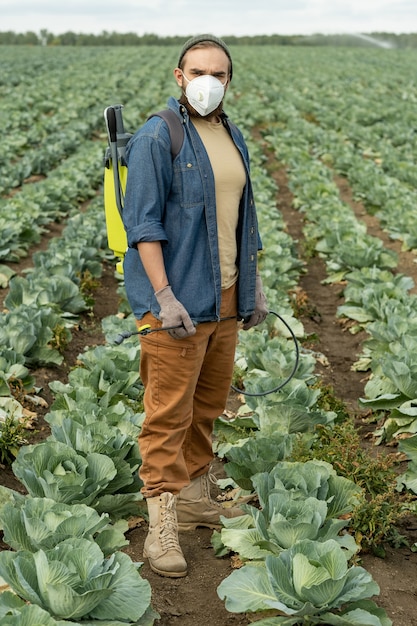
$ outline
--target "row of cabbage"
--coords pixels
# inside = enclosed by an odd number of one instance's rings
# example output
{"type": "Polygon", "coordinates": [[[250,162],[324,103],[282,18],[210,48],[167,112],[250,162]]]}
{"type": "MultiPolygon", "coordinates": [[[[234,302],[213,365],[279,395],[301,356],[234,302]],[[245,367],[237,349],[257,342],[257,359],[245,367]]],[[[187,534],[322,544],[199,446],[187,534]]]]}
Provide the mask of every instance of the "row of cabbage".
{"type": "MultiPolygon", "coordinates": [[[[229,476],[246,491],[256,489],[262,506],[261,514],[250,507],[242,520],[241,539],[232,539],[235,529],[225,529],[217,540],[219,551],[234,549],[249,563],[220,586],[219,593],[231,611],[272,611],[280,613],[262,620],[263,624],[333,623],[338,624],[390,624],[390,619],[368,599],[379,591],[367,572],[349,564],[349,558],[357,551],[339,518],[341,511],[350,511],[358,494],[354,485],[342,480],[326,464],[300,465],[286,463],[294,438],[303,432],[307,435],[316,423],[331,423],[335,415],[316,409],[318,393],[311,385],[315,378],[313,354],[302,352],[296,375],[280,394],[248,397],[247,406],[251,417],[244,415],[234,424],[220,423],[218,428],[229,433],[228,443],[217,449],[217,453],[227,458],[229,476]],[[249,428],[257,434],[242,438],[241,420],[243,429],[249,428]],[[253,549],[253,536],[262,548],[253,549]],[[313,478],[306,482],[305,471],[313,478]]],[[[112,318],[103,325],[109,343],[79,356],[83,366],[72,371],[67,386],[56,382],[52,388],[58,396],[49,417],[52,433],[52,440],[21,450],[13,468],[33,499],[48,498],[64,507],[76,505],[89,507],[115,521],[118,515],[128,516],[138,505],[137,467],[139,463],[136,439],[141,417],[134,411],[134,399],[139,391],[137,367],[139,357],[137,342],[128,340],[120,347],[113,346],[111,340],[123,325],[133,326],[129,317],[125,322],[112,318]],[[102,455],[112,461],[116,469],[105,466],[102,455]],[[115,428],[110,436],[107,428],[115,428]]],[[[262,156],[257,145],[253,144],[255,182],[265,249],[261,263],[270,308],[280,313],[301,337],[303,330],[293,317],[287,293],[296,282],[300,264],[293,254],[293,244],[284,231],[275,207],[276,190],[262,168],[262,156]]],[[[242,334],[239,350],[239,364],[246,370],[245,383],[254,393],[261,393],[291,372],[294,362],[294,349],[279,321],[268,319],[266,330],[242,334]]],[[[19,592],[32,604],[22,607],[15,598],[5,596],[17,618],[21,611],[38,610],[33,605],[43,606],[60,619],[63,614],[42,583],[40,573],[50,560],[55,560],[52,570],[56,573],[56,554],[74,552],[76,565],[71,565],[79,574],[83,561],[78,557],[87,546],[74,546],[74,539],[65,538],[71,547],[49,548],[63,536],[58,533],[58,539],[49,539],[50,546],[34,546],[36,557],[28,556],[28,545],[15,543],[17,559],[32,572],[31,581],[38,581],[35,592],[19,587],[19,592]]],[[[272,123],[276,120],[275,105],[262,90],[254,90],[249,69],[232,93],[233,118],[240,122],[249,137],[252,126],[272,123]]],[[[70,619],[102,619],[90,605],[85,612],[69,581],[64,579],[69,598],[77,597],[78,615],[71,613],[70,619]]],[[[134,623],[153,623],[151,608],[142,606],[143,614],[134,623]]],[[[35,516],[28,511],[21,516],[25,528],[33,517],[41,517],[42,503],[35,503],[39,508],[35,516]]],[[[16,498],[12,507],[24,510],[30,500],[16,498]]],[[[56,534],[52,528],[43,527],[44,537],[56,534]]],[[[4,615],[4,624],[19,623],[4,615]]],[[[4,571],[13,571],[12,563],[7,561],[4,571]]],[[[88,534],[97,544],[98,532],[88,534]]],[[[142,589],[145,604],[148,593],[142,589]]]]}
{"type": "MultiPolygon", "coordinates": [[[[415,53],[405,54],[395,51],[369,49],[364,53],[353,50],[311,50],[307,63],[302,50],[281,50],[274,52],[267,48],[258,52],[257,61],[264,66],[273,59],[274,73],[260,78],[259,85],[263,95],[262,102],[270,115],[272,105],[296,118],[309,122],[309,135],[312,149],[323,161],[348,178],[356,197],[362,199],[373,213],[377,215],[392,238],[401,239],[406,249],[416,248],[416,226],[413,212],[415,208],[417,180],[415,110],[417,91],[414,77],[415,53]]],[[[306,126],[302,125],[300,132],[305,133],[306,126]]]]}
{"type": "MultiPolygon", "coordinates": [[[[350,207],[341,201],[338,188],[333,180],[333,169],[347,176],[355,192],[376,214],[391,237],[401,239],[405,249],[415,249],[416,153],[408,111],[417,96],[415,87],[410,78],[410,68],[406,66],[393,87],[393,77],[390,71],[385,79],[390,91],[396,88],[401,102],[383,100],[384,105],[369,110],[369,102],[363,97],[360,110],[358,103],[347,124],[349,96],[343,102],[345,116],[339,115],[337,131],[331,125],[336,124],[334,107],[327,109],[327,100],[323,98],[321,106],[312,94],[312,86],[301,96],[275,103],[266,137],[277,158],[289,167],[290,185],[296,197],[295,203],[307,216],[306,236],[316,242],[316,249],[326,260],[330,281],[346,280],[347,286],[344,291],[345,304],[339,308],[339,315],[355,320],[370,336],[356,365],[357,370],[372,372],[361,403],[374,409],[385,421],[376,434],[378,442],[400,439],[400,448],[410,459],[409,468],[405,476],[400,476],[399,489],[404,484],[415,492],[417,484],[417,415],[415,407],[417,397],[414,324],[417,303],[412,278],[397,273],[397,255],[384,247],[381,240],[367,234],[365,225],[357,220],[350,207]],[[381,143],[391,155],[369,159],[369,151],[382,153],[381,143]],[[379,131],[371,132],[361,116],[373,120],[379,131]],[[404,116],[400,115],[400,104],[405,101],[404,116]],[[305,114],[314,111],[313,123],[305,114]],[[399,146],[406,157],[402,158],[395,148],[399,146]],[[365,141],[369,148],[364,154],[365,141]],[[320,124],[316,123],[320,111],[320,124]],[[395,155],[397,166],[393,166],[395,155]]],[[[381,63],[388,60],[381,56],[378,71],[367,85],[362,75],[360,83],[363,91],[372,88],[381,72],[381,63]]],[[[377,95],[381,98],[382,80],[377,95]]]]}

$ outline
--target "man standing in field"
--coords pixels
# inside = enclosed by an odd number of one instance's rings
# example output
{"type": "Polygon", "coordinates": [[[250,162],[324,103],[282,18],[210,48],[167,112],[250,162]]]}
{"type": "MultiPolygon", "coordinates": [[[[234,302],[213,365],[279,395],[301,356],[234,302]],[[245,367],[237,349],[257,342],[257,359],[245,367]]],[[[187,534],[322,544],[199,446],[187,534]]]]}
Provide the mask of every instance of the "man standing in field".
{"type": "Polygon", "coordinates": [[[140,473],[149,514],[149,531],[143,552],[154,571],[169,578],[187,575],[187,565],[179,545],[178,530],[191,530],[199,526],[219,528],[220,516],[233,517],[242,514],[239,508],[224,508],[210,498],[208,472],[213,459],[212,432],[215,419],[224,411],[232,379],[238,322],[243,319],[243,328],[247,330],[263,321],[268,312],[257,265],[257,252],[261,247],[249,171],[248,151],[241,133],[228,119],[223,110],[223,99],[232,77],[232,59],[226,43],[212,35],[199,35],[187,41],[181,50],[174,76],[181,93],[180,99],[170,98],[168,104],[183,125],[184,138],[181,150],[173,160],[168,125],[159,117],[151,117],[130,141],[127,150],[128,176],[123,217],[129,245],[124,262],[124,273],[127,295],[138,324],[171,329],[141,337],[140,373],[145,388],[144,403],[146,415],[139,439],[142,462],[140,473]]]}

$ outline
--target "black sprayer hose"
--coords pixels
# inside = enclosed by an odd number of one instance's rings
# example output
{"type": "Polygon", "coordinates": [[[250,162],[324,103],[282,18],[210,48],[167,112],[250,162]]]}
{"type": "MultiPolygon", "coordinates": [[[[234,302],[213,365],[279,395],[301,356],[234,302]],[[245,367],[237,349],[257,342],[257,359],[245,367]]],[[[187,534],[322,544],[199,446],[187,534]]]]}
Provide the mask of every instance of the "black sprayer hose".
{"type": "Polygon", "coordinates": [[[286,321],[277,313],[269,309],[269,314],[275,315],[284,325],[290,333],[294,343],[295,349],[295,362],[292,370],[288,377],[279,385],[269,390],[261,392],[248,392],[231,385],[231,388],[236,392],[247,396],[256,397],[260,397],[264,396],[280,391],[285,385],[289,383],[294,376],[298,368],[299,360],[299,347],[297,339],[293,331],[286,321]]]}
{"type": "MultiPolygon", "coordinates": [[[[299,360],[299,347],[297,339],[293,331],[286,321],[277,313],[271,310],[268,313],[275,315],[284,325],[289,331],[295,346],[295,362],[292,370],[288,377],[279,385],[269,390],[261,392],[248,392],[231,385],[231,387],[235,392],[252,397],[259,397],[268,395],[280,391],[294,376],[298,368],[299,360]]],[[[115,338],[113,342],[114,344],[119,345],[126,339],[136,334],[145,335],[155,332],[172,330],[176,328],[180,328],[183,325],[157,328],[151,328],[148,324],[143,327],[138,329],[138,331],[124,331],[115,338]]],[[[228,319],[235,319],[235,317],[230,317],[228,318],[223,318],[219,321],[224,321],[228,319]]]]}

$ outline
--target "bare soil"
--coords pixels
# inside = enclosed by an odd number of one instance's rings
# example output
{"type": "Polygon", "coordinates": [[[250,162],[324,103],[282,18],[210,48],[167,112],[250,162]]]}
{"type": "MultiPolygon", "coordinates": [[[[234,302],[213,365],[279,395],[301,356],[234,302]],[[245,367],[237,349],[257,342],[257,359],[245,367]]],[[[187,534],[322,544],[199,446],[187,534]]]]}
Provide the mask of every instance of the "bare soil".
{"type": "MultiPolygon", "coordinates": [[[[153,595],[152,604],[161,616],[159,626],[195,626],[201,624],[212,626],[242,626],[254,622],[254,616],[228,613],[217,595],[217,586],[233,571],[231,558],[215,558],[211,543],[211,530],[199,529],[193,532],[181,533],[180,541],[189,566],[189,574],[183,579],[167,579],[154,574],[145,561],[141,574],[151,583],[153,595]]],[[[306,315],[302,318],[307,334],[315,334],[318,338],[316,348],[327,358],[328,364],[318,362],[317,371],[325,382],[329,383],[354,417],[370,454],[374,453],[368,436],[370,427],[363,419],[357,400],[362,396],[366,378],[363,373],[352,371],[351,367],[361,352],[361,343],[366,336],[361,333],[352,335],[336,317],[337,307],[343,302],[342,285],[324,285],[325,271],[323,262],[319,258],[307,259],[306,271],[301,277],[299,286],[305,293],[315,315],[306,315]]],[[[371,554],[362,555],[362,564],[372,575],[380,587],[381,593],[375,600],[384,608],[395,626],[417,626],[417,554],[409,547],[394,548],[386,545],[386,556],[383,560],[371,554]]],[[[105,263],[100,284],[96,292],[93,314],[85,317],[79,327],[73,331],[73,338],[65,354],[65,361],[60,367],[51,369],[43,368],[33,373],[49,407],[53,399],[47,383],[53,380],[65,381],[69,370],[76,363],[78,355],[87,347],[102,344],[101,319],[118,311],[117,282],[112,264],[105,263]]],[[[414,254],[401,252],[399,243],[391,241],[381,229],[376,219],[367,215],[363,206],[353,200],[349,185],[345,179],[336,177],[342,199],[353,207],[358,217],[366,223],[369,233],[382,239],[387,248],[396,249],[400,258],[399,271],[414,278],[417,285],[417,268],[414,254]]],[[[299,254],[303,256],[302,216],[292,208],[292,197],[288,188],[285,171],[281,170],[276,175],[279,190],[277,202],[292,237],[298,242],[299,254]]],[[[147,530],[147,522],[139,518],[128,533],[129,545],[126,550],[133,560],[142,561],[142,549],[147,530]]],[[[0,466],[0,484],[25,492],[9,467],[0,466]]],[[[411,547],[417,540],[417,520],[409,517],[398,531],[407,537],[411,547]]],[[[43,418],[48,408],[39,413],[32,441],[43,440],[49,433],[48,425],[43,418]]],[[[50,237],[59,235],[61,225],[51,225],[51,233],[44,237],[37,249],[45,248],[50,237]]],[[[31,263],[30,256],[15,267],[18,274],[31,263]]],[[[236,407],[236,397],[231,392],[229,409],[236,407]]],[[[220,476],[222,472],[221,463],[216,463],[215,472],[220,476]]],[[[4,291],[0,296],[0,308],[5,296],[4,291]]],[[[7,545],[0,543],[0,549],[8,549],[7,545]]]]}

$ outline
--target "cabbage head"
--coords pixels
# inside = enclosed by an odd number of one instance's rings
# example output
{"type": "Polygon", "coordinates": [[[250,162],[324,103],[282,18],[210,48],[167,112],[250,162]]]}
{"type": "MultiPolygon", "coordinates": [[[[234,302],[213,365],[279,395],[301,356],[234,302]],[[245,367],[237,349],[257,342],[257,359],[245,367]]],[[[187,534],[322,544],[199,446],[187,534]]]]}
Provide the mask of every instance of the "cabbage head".
{"type": "Polygon", "coordinates": [[[36,605],[45,610],[56,619],[82,620],[86,619],[127,622],[137,624],[150,607],[151,591],[149,583],[141,577],[138,569],[140,565],[133,563],[128,555],[118,551],[106,559],[97,544],[86,539],[68,539],[51,550],[33,552],[23,551],[16,552],[6,551],[0,553],[0,574],[15,593],[27,602],[36,605]]]}
{"type": "Polygon", "coordinates": [[[27,550],[33,552],[51,549],[63,541],[72,537],[84,538],[97,542],[104,554],[106,556],[128,544],[124,534],[128,529],[128,522],[122,519],[114,525],[110,524],[109,516],[105,514],[99,515],[96,510],[83,504],[70,505],[56,502],[48,498],[33,498],[16,494],[13,501],[6,502],[0,512],[0,523],[4,530],[4,541],[15,550],[27,550]]]}
{"type": "Polygon", "coordinates": [[[386,616],[385,612],[368,599],[379,593],[379,587],[366,570],[358,566],[349,566],[344,550],[333,540],[321,543],[307,539],[299,542],[278,556],[268,555],[264,563],[250,564],[234,572],[220,584],[217,591],[220,598],[224,600],[227,610],[238,613],[268,611],[276,611],[281,614],[256,623],[262,626],[308,624],[327,624],[337,626],[367,625],[372,626],[390,626],[391,622],[386,616]]]}
{"type": "Polygon", "coordinates": [[[84,455],[79,453],[70,446],[64,443],[55,441],[46,441],[32,445],[24,446],[20,449],[12,467],[15,475],[24,485],[31,496],[40,498],[45,497],[55,501],[70,504],[85,504],[94,508],[100,513],[106,512],[114,519],[119,519],[132,514],[137,514],[137,502],[142,498],[139,490],[134,484],[133,475],[129,474],[132,485],[132,493],[121,493],[117,491],[121,483],[125,484],[127,468],[125,464],[125,473],[118,476],[118,469],[113,460],[104,454],[93,452],[84,455]]]}

